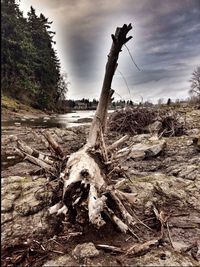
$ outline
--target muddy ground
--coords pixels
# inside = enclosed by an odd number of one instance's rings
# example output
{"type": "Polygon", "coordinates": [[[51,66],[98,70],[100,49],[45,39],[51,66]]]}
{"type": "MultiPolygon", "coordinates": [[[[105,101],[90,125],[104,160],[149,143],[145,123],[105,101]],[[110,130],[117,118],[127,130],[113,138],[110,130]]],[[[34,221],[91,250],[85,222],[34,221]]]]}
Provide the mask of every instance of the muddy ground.
{"type": "MultiPolygon", "coordinates": [[[[200,160],[198,149],[192,139],[200,134],[200,110],[192,108],[186,108],[186,130],[184,135],[177,137],[162,137],[166,145],[158,155],[154,157],[139,158],[135,159],[126,157],[116,164],[113,173],[113,180],[122,181],[121,189],[135,194],[134,209],[136,216],[141,220],[152,230],[148,230],[145,226],[140,223],[136,224],[135,233],[140,239],[121,233],[110,223],[100,231],[89,225],[83,225],[76,222],[69,222],[62,217],[57,218],[49,216],[48,208],[56,191],[56,185],[47,182],[46,176],[35,166],[23,160],[15,155],[16,136],[31,146],[43,152],[48,152],[47,145],[41,134],[44,129],[34,129],[27,127],[4,127],[2,133],[2,266],[78,266],[82,265],[93,266],[198,266],[200,257],[200,160]],[[153,205],[169,217],[164,227],[165,234],[161,242],[148,251],[132,256],[125,253],[132,245],[159,238],[161,227],[152,210],[153,205]],[[100,244],[115,246],[122,249],[123,253],[112,252],[99,249],[99,255],[92,257],[81,257],[77,258],[73,256],[73,251],[76,245],[91,242],[96,246],[100,244]]],[[[53,128],[49,130],[67,154],[77,151],[85,143],[89,127],[82,126],[65,129],[53,128]]],[[[152,138],[151,133],[132,136],[124,145],[143,143],[152,138]]],[[[106,143],[111,144],[122,136],[122,134],[108,131],[106,137],[106,143]]]]}

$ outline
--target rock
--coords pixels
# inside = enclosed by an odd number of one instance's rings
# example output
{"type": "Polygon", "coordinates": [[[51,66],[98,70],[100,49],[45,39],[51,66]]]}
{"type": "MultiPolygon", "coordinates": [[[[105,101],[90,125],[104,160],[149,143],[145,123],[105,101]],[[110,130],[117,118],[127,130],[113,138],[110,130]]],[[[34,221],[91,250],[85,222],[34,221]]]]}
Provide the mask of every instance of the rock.
{"type": "Polygon", "coordinates": [[[186,134],[190,136],[195,135],[196,135],[200,134],[200,129],[196,128],[194,129],[190,129],[186,130],[186,134]]]}
{"type": "MultiPolygon", "coordinates": [[[[151,175],[140,177],[134,177],[129,180],[126,180],[126,184],[135,195],[134,200],[138,208],[141,207],[143,214],[148,217],[153,216],[153,206],[156,206],[158,210],[163,210],[168,214],[176,214],[181,216],[171,216],[168,221],[172,239],[175,244],[175,247],[178,251],[180,247],[178,242],[183,243],[185,247],[187,247],[194,243],[195,237],[200,236],[200,231],[199,227],[200,223],[200,201],[199,203],[200,195],[200,177],[194,181],[165,175],[161,173],[152,173],[151,175]]],[[[181,254],[177,254],[168,261],[159,261],[157,264],[152,257],[152,262],[148,261],[150,258],[151,252],[142,257],[141,256],[141,261],[137,262],[137,266],[189,266],[188,264],[181,265],[185,259],[181,254]],[[176,258],[178,261],[176,265],[175,264],[176,258]],[[147,260],[142,264],[146,257],[147,260]]],[[[187,259],[192,262],[191,257],[187,259]]],[[[196,256],[198,258],[198,252],[196,256]]]]}
{"type": "Polygon", "coordinates": [[[13,207],[14,203],[14,202],[18,197],[19,199],[19,197],[21,193],[19,190],[15,190],[14,192],[9,192],[6,194],[6,198],[2,199],[2,207],[1,212],[3,213],[11,211],[13,207]]]}
{"type": "Polygon", "coordinates": [[[153,134],[158,133],[162,126],[162,123],[159,121],[155,121],[155,122],[149,125],[148,128],[149,132],[153,134]]]}
{"type": "Polygon", "coordinates": [[[136,144],[131,147],[131,153],[129,154],[129,158],[137,159],[141,159],[150,157],[154,157],[158,155],[164,148],[166,144],[167,143],[163,140],[160,140],[156,141],[147,141],[146,143],[142,143],[136,144]]]}
{"type": "Polygon", "coordinates": [[[13,201],[9,199],[4,199],[2,202],[2,207],[1,211],[2,213],[11,211],[13,207],[13,201]]]}
{"type": "Polygon", "coordinates": [[[64,256],[61,256],[53,260],[50,260],[45,263],[42,267],[54,267],[69,266],[79,266],[79,264],[77,264],[71,256],[67,255],[62,255],[64,256]]]}
{"type": "Polygon", "coordinates": [[[153,250],[152,250],[148,253],[143,256],[144,257],[139,257],[132,260],[132,262],[131,266],[161,266],[159,267],[168,266],[198,266],[198,263],[191,257],[184,255],[182,255],[176,252],[165,249],[157,248],[153,250]]]}
{"type": "Polygon", "coordinates": [[[21,123],[19,122],[15,122],[14,125],[17,126],[21,126],[21,123]]]}
{"type": "Polygon", "coordinates": [[[67,142],[76,140],[77,136],[77,134],[76,134],[72,131],[65,129],[66,130],[61,129],[57,128],[59,129],[55,129],[55,133],[60,139],[61,144],[63,142],[67,142]]]}
{"type": "Polygon", "coordinates": [[[199,177],[200,177],[200,173],[198,165],[192,164],[190,164],[186,165],[185,162],[183,163],[181,163],[170,166],[166,169],[166,172],[170,175],[178,176],[179,177],[190,180],[194,180],[193,181],[199,177]]]}
{"type": "Polygon", "coordinates": [[[3,246],[16,244],[25,242],[30,237],[38,236],[46,234],[49,231],[50,227],[49,223],[47,219],[48,213],[47,208],[51,200],[52,192],[47,190],[45,187],[46,178],[39,178],[33,181],[30,177],[26,177],[12,176],[4,179],[2,185],[2,208],[1,212],[2,218],[1,226],[3,235],[2,236],[2,242],[3,246]]]}
{"type": "Polygon", "coordinates": [[[200,151],[200,136],[196,136],[198,137],[194,137],[193,140],[193,144],[198,151],[200,151]]]}
{"type": "Polygon", "coordinates": [[[130,155],[129,154],[130,158],[131,158],[135,160],[141,160],[145,158],[145,152],[144,151],[136,150],[137,151],[132,151],[130,155]]]}
{"type": "Polygon", "coordinates": [[[123,166],[120,168],[124,171],[128,171],[129,167],[127,166],[123,166]]]}
{"type": "Polygon", "coordinates": [[[197,180],[193,181],[166,175],[158,172],[156,172],[149,175],[142,177],[135,177],[131,178],[131,184],[127,179],[127,182],[130,188],[132,193],[138,194],[138,206],[141,202],[141,206],[145,205],[148,201],[155,202],[160,205],[163,206],[169,205],[170,198],[173,203],[174,209],[176,206],[188,208],[189,207],[194,209],[200,211],[200,205],[199,201],[200,197],[200,181],[197,180]]]}
{"type": "Polygon", "coordinates": [[[137,169],[132,169],[130,172],[130,174],[136,176],[140,177],[143,176],[147,176],[148,174],[148,172],[144,172],[136,170],[137,169]]]}
{"type": "Polygon", "coordinates": [[[74,258],[78,259],[87,258],[95,257],[99,255],[99,251],[96,248],[92,242],[88,242],[90,243],[85,243],[77,245],[73,251],[72,254],[74,257],[74,258]]]}

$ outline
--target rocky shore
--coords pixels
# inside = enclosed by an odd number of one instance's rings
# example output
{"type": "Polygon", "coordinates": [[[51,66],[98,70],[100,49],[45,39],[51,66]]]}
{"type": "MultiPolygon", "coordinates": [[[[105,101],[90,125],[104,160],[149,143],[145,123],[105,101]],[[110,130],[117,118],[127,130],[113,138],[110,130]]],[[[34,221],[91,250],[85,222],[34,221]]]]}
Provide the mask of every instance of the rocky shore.
{"type": "MultiPolygon", "coordinates": [[[[49,215],[48,209],[55,194],[57,185],[48,181],[48,177],[35,166],[25,161],[17,155],[14,148],[16,144],[16,136],[34,148],[44,152],[48,152],[48,145],[42,137],[42,132],[48,129],[33,129],[29,127],[4,127],[2,134],[2,256],[2,266],[79,266],[83,264],[87,266],[187,266],[198,266],[200,258],[200,164],[199,150],[198,145],[194,141],[200,134],[200,110],[190,110],[186,115],[187,128],[184,135],[177,137],[163,137],[159,139],[150,133],[131,136],[125,145],[132,145],[132,154],[122,159],[118,164],[113,175],[113,179],[121,181],[120,188],[135,195],[134,205],[137,216],[144,219],[145,224],[153,228],[152,232],[139,225],[135,232],[140,237],[142,232],[146,239],[156,238],[155,217],[150,207],[154,204],[158,210],[163,212],[169,216],[165,229],[164,242],[148,252],[133,257],[125,256],[119,250],[126,250],[138,241],[128,235],[122,234],[111,225],[100,232],[89,225],[73,224],[61,217],[56,218],[49,215]],[[118,252],[99,247],[101,244],[118,248],[118,252]]],[[[64,129],[52,128],[48,130],[62,147],[67,155],[79,149],[85,143],[87,134],[90,126],[81,126],[64,129]]],[[[119,133],[107,131],[106,143],[111,144],[123,135],[119,133]]],[[[139,243],[144,241],[142,237],[139,243]]]]}

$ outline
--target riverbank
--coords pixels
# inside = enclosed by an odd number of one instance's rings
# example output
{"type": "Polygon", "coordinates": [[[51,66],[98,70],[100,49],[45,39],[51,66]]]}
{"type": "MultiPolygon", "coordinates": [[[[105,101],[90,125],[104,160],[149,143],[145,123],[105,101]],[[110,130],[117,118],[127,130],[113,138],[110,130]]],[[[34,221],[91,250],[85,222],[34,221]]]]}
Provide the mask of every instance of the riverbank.
{"type": "Polygon", "coordinates": [[[2,95],[1,100],[1,119],[3,120],[7,120],[13,118],[13,119],[18,118],[20,118],[24,116],[34,117],[43,116],[47,114],[47,113],[37,109],[35,109],[27,105],[23,104],[15,99],[2,95]]]}
{"type": "MultiPolygon", "coordinates": [[[[68,112],[64,113],[59,113],[47,111],[43,111],[38,109],[32,108],[31,106],[25,105],[15,99],[13,99],[3,95],[1,101],[1,120],[4,121],[12,119],[13,121],[25,118],[32,118],[32,119],[44,117],[53,117],[58,116],[62,117],[62,115],[64,115],[74,113],[74,114],[73,118],[77,118],[76,122],[79,123],[87,123],[92,121],[92,119],[91,115],[93,116],[97,110],[93,109],[84,109],[86,110],[78,109],[69,109],[68,112]]],[[[109,113],[113,112],[115,110],[109,110],[108,114],[109,113]]]]}

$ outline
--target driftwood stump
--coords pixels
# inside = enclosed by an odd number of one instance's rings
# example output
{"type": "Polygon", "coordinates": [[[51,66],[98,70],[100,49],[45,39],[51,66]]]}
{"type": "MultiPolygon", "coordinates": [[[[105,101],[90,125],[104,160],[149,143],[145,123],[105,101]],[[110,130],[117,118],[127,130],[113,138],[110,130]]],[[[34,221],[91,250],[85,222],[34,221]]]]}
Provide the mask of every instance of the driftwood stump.
{"type": "Polygon", "coordinates": [[[105,75],[99,102],[95,116],[92,122],[88,138],[86,144],[79,150],[69,156],[65,156],[63,151],[50,134],[46,134],[45,137],[54,153],[53,157],[46,156],[37,151],[32,149],[22,142],[18,140],[18,145],[19,153],[23,153],[27,160],[38,165],[49,174],[63,181],[63,189],[62,200],[49,209],[51,214],[58,214],[62,213],[66,214],[71,211],[75,211],[76,216],[84,216],[81,213],[82,207],[88,214],[89,222],[99,228],[106,223],[105,217],[109,219],[117,225],[120,230],[125,233],[128,231],[134,234],[131,228],[135,223],[135,218],[126,208],[127,204],[131,205],[132,194],[125,193],[117,189],[118,185],[113,183],[109,180],[106,166],[112,162],[111,153],[115,149],[116,158],[121,156],[121,154],[118,155],[116,149],[127,140],[128,136],[122,138],[107,148],[104,139],[104,133],[106,128],[107,114],[108,106],[111,100],[114,91],[111,88],[112,79],[116,69],[118,57],[123,45],[133,37],[127,37],[128,32],[132,29],[131,23],[127,26],[125,23],[122,28],[116,28],[115,35],[111,35],[113,41],[106,66],[105,75]],[[64,167],[60,172],[53,162],[58,159],[64,167]]]}

